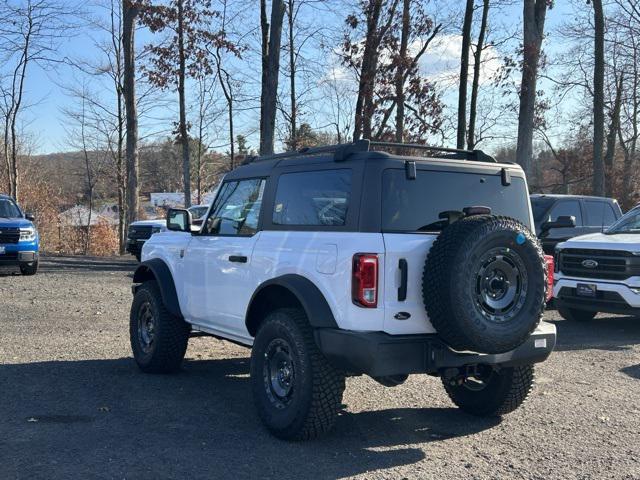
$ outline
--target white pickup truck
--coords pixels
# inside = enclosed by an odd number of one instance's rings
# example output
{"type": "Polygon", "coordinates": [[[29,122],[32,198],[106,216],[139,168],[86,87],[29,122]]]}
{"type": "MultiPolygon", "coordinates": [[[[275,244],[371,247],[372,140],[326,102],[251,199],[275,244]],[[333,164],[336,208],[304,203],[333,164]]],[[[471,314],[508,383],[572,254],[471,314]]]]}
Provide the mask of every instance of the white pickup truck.
{"type": "Polygon", "coordinates": [[[556,267],[554,293],[554,302],[563,318],[578,321],[590,321],[599,312],[640,316],[640,206],[628,212],[603,233],[598,233],[580,236],[559,244],[556,249],[556,267]]]}

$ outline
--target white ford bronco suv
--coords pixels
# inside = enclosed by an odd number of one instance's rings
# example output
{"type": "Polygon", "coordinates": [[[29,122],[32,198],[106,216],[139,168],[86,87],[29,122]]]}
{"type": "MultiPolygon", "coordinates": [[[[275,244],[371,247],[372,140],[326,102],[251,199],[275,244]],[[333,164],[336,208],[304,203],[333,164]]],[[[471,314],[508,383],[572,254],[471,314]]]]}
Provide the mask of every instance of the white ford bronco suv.
{"type": "Polygon", "coordinates": [[[142,370],[154,374],[179,370],[191,335],[209,335],[251,347],[250,381],[258,416],[275,436],[285,439],[309,439],[330,430],[340,410],[346,377],[365,374],[389,387],[403,383],[411,373],[439,376],[451,400],[463,410],[478,415],[503,415],[521,406],[533,384],[533,364],[547,359],[555,344],[555,326],[540,322],[552,275],[535,235],[525,176],[518,165],[497,163],[481,151],[462,151],[403,144],[385,144],[366,141],[255,158],[226,175],[199,232],[192,232],[190,214],[185,210],[168,211],[167,228],[182,234],[159,233],[144,244],[141,264],[135,272],[129,334],[135,360],[142,370]]]}

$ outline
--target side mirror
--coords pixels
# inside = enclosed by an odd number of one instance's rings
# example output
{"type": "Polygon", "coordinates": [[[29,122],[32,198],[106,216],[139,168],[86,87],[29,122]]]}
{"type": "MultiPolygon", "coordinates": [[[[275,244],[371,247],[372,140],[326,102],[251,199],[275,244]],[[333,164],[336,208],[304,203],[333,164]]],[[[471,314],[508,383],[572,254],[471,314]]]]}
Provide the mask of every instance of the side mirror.
{"type": "Polygon", "coordinates": [[[34,220],[35,222],[35,216],[33,214],[29,213],[25,213],[25,219],[26,219],[33,222],[34,220]]]}
{"type": "Polygon", "coordinates": [[[552,229],[557,228],[572,228],[576,226],[576,221],[574,216],[559,216],[555,221],[551,221],[545,222],[541,225],[541,232],[547,232],[552,229]]]}
{"type": "Polygon", "coordinates": [[[191,215],[189,211],[185,209],[169,209],[167,213],[166,222],[167,229],[171,231],[184,232],[191,232],[191,215]]]}

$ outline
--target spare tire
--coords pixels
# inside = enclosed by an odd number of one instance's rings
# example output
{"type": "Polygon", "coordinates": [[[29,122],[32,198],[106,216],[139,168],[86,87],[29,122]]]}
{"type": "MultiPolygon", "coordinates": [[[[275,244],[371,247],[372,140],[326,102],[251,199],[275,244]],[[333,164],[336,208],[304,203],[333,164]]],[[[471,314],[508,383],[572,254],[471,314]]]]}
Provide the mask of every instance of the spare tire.
{"type": "Polygon", "coordinates": [[[539,241],[524,225],[512,218],[488,215],[477,215],[458,220],[444,229],[434,243],[427,257],[423,277],[423,299],[430,321],[442,339],[452,348],[459,351],[469,350],[481,353],[495,354],[510,351],[522,344],[539,323],[544,309],[546,281],[546,264],[539,241]]]}

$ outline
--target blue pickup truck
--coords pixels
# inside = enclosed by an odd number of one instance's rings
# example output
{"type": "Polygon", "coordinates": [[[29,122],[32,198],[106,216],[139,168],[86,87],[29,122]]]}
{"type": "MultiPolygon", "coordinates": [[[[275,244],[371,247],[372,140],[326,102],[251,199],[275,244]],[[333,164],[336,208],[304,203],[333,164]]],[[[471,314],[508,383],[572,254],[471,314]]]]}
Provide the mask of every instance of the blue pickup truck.
{"type": "Polygon", "coordinates": [[[35,217],[23,212],[12,197],[0,194],[0,266],[19,266],[22,275],[32,275],[37,274],[39,253],[39,235],[33,222],[35,217]]]}

